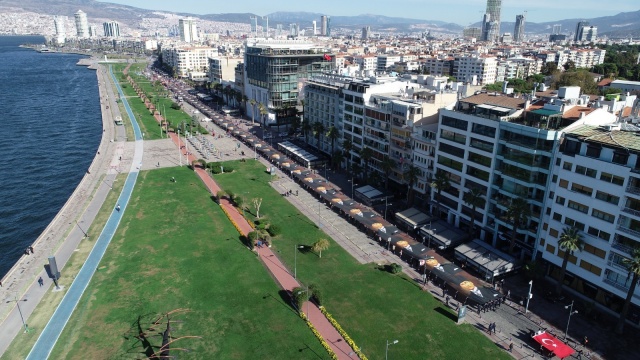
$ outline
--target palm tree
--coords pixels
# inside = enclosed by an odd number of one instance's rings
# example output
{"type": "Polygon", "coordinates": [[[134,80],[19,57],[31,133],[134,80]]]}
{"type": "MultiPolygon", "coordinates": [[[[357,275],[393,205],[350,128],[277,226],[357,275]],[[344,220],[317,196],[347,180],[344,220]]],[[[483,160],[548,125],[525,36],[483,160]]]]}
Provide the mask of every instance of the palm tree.
{"type": "Polygon", "coordinates": [[[351,164],[351,152],[353,149],[353,143],[350,139],[346,138],[347,139],[344,139],[342,143],[342,147],[344,151],[345,156],[347,160],[347,167],[350,172],[351,164]]]}
{"type": "Polygon", "coordinates": [[[383,172],[385,176],[384,183],[385,181],[385,189],[388,190],[388,185],[389,175],[391,174],[392,170],[396,165],[395,161],[387,155],[386,154],[380,164],[380,167],[383,172]]]}
{"type": "Polygon", "coordinates": [[[332,161],[334,161],[333,168],[335,171],[337,167],[338,169],[338,165],[341,164],[345,157],[344,156],[342,151],[338,150],[332,153],[332,161]]]}
{"type": "Polygon", "coordinates": [[[475,224],[476,208],[485,204],[485,202],[483,198],[484,194],[482,191],[477,188],[472,188],[463,195],[463,200],[466,204],[472,208],[470,230],[470,235],[472,235],[473,237],[475,224]]]}
{"type": "Polygon", "coordinates": [[[352,170],[352,175],[357,179],[362,172],[363,170],[362,166],[358,163],[354,163],[353,162],[351,172],[352,170]]]}
{"type": "Polygon", "coordinates": [[[265,115],[269,114],[268,113],[268,110],[264,104],[260,103],[258,106],[258,110],[261,118],[261,121],[263,129],[263,134],[266,128],[266,124],[265,115]]]}
{"type": "Polygon", "coordinates": [[[305,140],[306,144],[309,144],[308,137],[308,135],[312,130],[313,129],[311,124],[306,120],[304,120],[302,124],[302,130],[305,136],[305,140]]]}
{"type": "Polygon", "coordinates": [[[437,193],[437,199],[436,197],[437,205],[437,210],[436,208],[437,215],[439,218],[440,212],[441,194],[442,190],[446,190],[451,186],[449,177],[447,175],[444,171],[437,171],[435,178],[431,185],[431,187],[435,189],[437,193]]]}
{"type": "Polygon", "coordinates": [[[627,268],[629,272],[628,277],[631,277],[631,282],[620,316],[616,325],[615,332],[618,334],[622,334],[623,332],[627,314],[630,306],[631,300],[634,294],[636,286],[638,283],[640,275],[640,248],[637,247],[632,250],[631,256],[632,255],[631,259],[623,258],[623,263],[627,268]]]}
{"type": "MultiPolygon", "coordinates": [[[[340,135],[338,130],[334,125],[330,126],[325,136],[330,139],[331,143],[331,152],[333,155],[334,151],[334,145],[335,141],[339,136],[340,135]]],[[[332,156],[332,165],[334,165],[334,160],[332,156]]]]}
{"type": "Polygon", "coordinates": [[[252,126],[255,122],[255,114],[256,110],[255,107],[257,103],[255,99],[251,99],[249,102],[252,108],[252,126]]]}
{"type": "Polygon", "coordinates": [[[413,165],[409,165],[409,166],[402,176],[405,182],[406,181],[408,186],[407,197],[407,201],[410,205],[413,201],[413,196],[414,192],[413,190],[413,186],[418,179],[419,175],[420,175],[420,171],[417,167],[413,165]]]}
{"type": "Polygon", "coordinates": [[[323,238],[314,243],[312,246],[312,250],[317,253],[319,253],[319,256],[321,259],[322,255],[322,251],[326,250],[329,248],[330,244],[328,240],[323,238]]]}
{"type": "Polygon", "coordinates": [[[566,272],[566,268],[568,264],[568,261],[573,252],[582,250],[584,244],[578,229],[575,227],[565,227],[563,231],[559,238],[558,245],[564,252],[563,260],[559,279],[556,288],[556,292],[559,296],[562,293],[562,289],[566,272]]]}
{"type": "Polygon", "coordinates": [[[323,122],[315,121],[312,126],[313,128],[313,132],[315,136],[317,141],[316,145],[320,151],[320,138],[326,129],[322,123],[323,122]]]}
{"type": "Polygon", "coordinates": [[[516,241],[517,231],[522,225],[527,223],[529,218],[531,214],[531,211],[526,199],[520,197],[516,198],[512,198],[506,214],[508,221],[511,222],[513,230],[509,246],[509,253],[512,253],[515,246],[516,241]]]}
{"type": "Polygon", "coordinates": [[[373,151],[369,148],[365,146],[360,152],[361,161],[363,162],[363,167],[364,177],[367,178],[369,161],[370,161],[373,155],[373,151]]]}
{"type": "MultiPolygon", "coordinates": [[[[249,100],[247,96],[245,95],[241,95],[241,102],[243,106],[245,116],[247,111],[246,107],[247,103],[249,100]]],[[[240,92],[239,92],[240,94],[242,93],[240,92]]]]}

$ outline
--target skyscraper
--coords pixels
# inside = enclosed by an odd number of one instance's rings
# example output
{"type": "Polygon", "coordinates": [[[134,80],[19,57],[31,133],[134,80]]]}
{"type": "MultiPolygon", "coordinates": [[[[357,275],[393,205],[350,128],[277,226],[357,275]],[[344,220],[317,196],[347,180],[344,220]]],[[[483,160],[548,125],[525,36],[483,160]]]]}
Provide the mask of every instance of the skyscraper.
{"type": "Polygon", "coordinates": [[[75,20],[77,33],[77,37],[80,38],[88,38],[89,36],[89,27],[86,13],[85,13],[81,10],[77,10],[79,11],[74,14],[75,20]]]}
{"type": "Polygon", "coordinates": [[[312,36],[316,36],[317,34],[317,23],[314,19],[312,22],[313,33],[312,36]]]}
{"type": "Polygon", "coordinates": [[[119,37],[120,35],[120,31],[118,22],[112,21],[111,22],[107,22],[103,23],[104,36],[111,37],[119,37]]]}
{"type": "Polygon", "coordinates": [[[502,0],[487,0],[487,3],[485,15],[483,23],[483,40],[488,41],[498,41],[500,34],[500,26],[501,4],[502,0]]]}
{"type": "Polygon", "coordinates": [[[185,42],[189,43],[193,42],[197,42],[199,39],[196,26],[197,22],[196,19],[188,17],[190,18],[184,18],[179,20],[179,25],[180,39],[185,42]]]}
{"type": "Polygon", "coordinates": [[[578,22],[576,26],[576,30],[574,36],[574,42],[582,41],[584,28],[589,26],[589,22],[585,20],[578,22]]]}
{"type": "Polygon", "coordinates": [[[326,15],[322,15],[324,16],[321,16],[321,35],[323,36],[327,36],[328,24],[328,18],[326,15]]]}
{"type": "Polygon", "coordinates": [[[516,42],[522,42],[524,37],[525,23],[525,15],[517,15],[515,24],[513,40],[516,42]]]}
{"type": "Polygon", "coordinates": [[[64,44],[66,40],[66,25],[67,17],[65,16],[54,16],[55,34],[56,32],[55,40],[57,44],[64,44]]]}
{"type": "Polygon", "coordinates": [[[371,30],[370,26],[366,26],[362,28],[362,39],[364,40],[369,39],[371,30]]]}
{"type": "Polygon", "coordinates": [[[554,24],[553,27],[552,34],[556,35],[560,34],[562,29],[562,25],[560,24],[554,24]]]}

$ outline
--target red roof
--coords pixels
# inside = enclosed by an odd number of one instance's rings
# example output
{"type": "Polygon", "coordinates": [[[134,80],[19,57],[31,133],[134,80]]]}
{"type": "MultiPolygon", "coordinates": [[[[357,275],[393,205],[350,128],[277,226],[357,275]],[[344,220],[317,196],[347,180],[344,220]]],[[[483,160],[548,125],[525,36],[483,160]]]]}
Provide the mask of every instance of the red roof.
{"type": "Polygon", "coordinates": [[[613,79],[607,78],[606,78],[602,80],[597,84],[598,87],[609,86],[613,79]]]}

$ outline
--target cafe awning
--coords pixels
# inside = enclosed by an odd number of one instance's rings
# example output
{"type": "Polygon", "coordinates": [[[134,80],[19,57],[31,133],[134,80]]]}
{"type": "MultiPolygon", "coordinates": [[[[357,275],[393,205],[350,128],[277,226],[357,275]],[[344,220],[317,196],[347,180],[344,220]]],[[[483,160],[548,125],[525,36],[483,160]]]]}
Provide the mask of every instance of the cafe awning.
{"type": "Polygon", "coordinates": [[[401,212],[397,212],[395,215],[396,219],[411,230],[415,230],[431,221],[432,217],[424,213],[413,207],[408,209],[401,212]]]}

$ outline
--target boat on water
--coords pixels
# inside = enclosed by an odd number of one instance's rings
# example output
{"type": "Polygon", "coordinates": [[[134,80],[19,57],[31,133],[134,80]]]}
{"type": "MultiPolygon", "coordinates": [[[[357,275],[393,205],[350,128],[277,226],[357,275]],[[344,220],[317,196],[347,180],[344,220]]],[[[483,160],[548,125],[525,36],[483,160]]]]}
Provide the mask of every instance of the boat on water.
{"type": "Polygon", "coordinates": [[[47,48],[42,48],[36,51],[39,51],[37,52],[44,53],[53,53],[57,52],[56,50],[47,48]]]}

